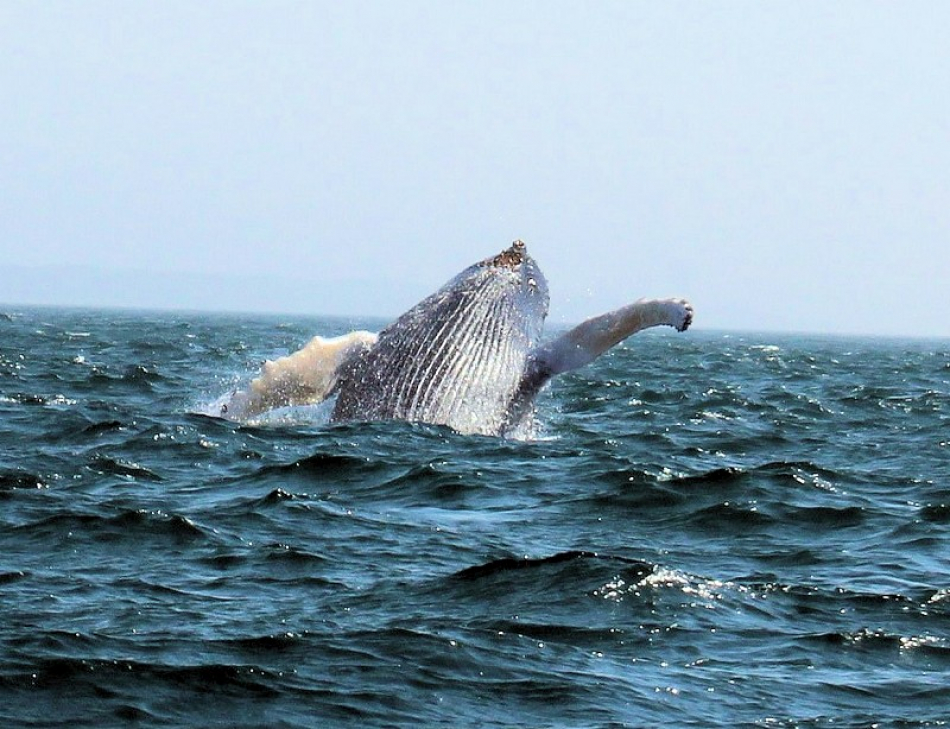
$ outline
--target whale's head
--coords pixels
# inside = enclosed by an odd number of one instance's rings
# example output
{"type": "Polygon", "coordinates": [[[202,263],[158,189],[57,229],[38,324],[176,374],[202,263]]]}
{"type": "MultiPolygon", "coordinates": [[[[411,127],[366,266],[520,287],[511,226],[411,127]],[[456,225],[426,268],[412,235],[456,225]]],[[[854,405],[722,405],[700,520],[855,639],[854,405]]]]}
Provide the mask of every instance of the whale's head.
{"type": "Polygon", "coordinates": [[[445,424],[463,432],[498,433],[505,427],[509,406],[524,373],[529,353],[539,343],[548,309],[548,290],[545,278],[523,242],[517,241],[498,254],[468,267],[381,332],[375,346],[344,375],[333,419],[378,419],[393,418],[445,424]]]}

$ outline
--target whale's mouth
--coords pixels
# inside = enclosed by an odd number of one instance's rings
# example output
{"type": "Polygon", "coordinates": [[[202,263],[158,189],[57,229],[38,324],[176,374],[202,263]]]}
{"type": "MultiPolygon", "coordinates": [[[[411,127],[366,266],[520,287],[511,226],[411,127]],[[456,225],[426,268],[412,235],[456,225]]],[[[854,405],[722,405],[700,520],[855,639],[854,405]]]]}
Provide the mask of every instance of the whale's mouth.
{"type": "Polygon", "coordinates": [[[486,265],[498,267],[507,267],[513,269],[522,264],[527,256],[526,247],[523,241],[515,240],[510,247],[494,257],[485,261],[486,265]]]}

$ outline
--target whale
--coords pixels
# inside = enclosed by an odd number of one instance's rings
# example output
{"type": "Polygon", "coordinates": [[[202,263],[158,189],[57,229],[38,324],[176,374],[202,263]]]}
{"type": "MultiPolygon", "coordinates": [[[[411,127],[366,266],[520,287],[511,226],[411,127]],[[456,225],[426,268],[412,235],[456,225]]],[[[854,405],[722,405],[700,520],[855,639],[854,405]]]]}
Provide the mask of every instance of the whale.
{"type": "Polygon", "coordinates": [[[548,285],[542,271],[520,239],[501,252],[469,266],[378,333],[358,331],[334,338],[316,337],[295,353],[264,364],[262,371],[244,390],[235,391],[221,407],[221,415],[246,421],[275,408],[333,401],[330,423],[397,420],[446,426],[462,434],[505,436],[521,431],[533,419],[535,397],[554,376],[585,366],[623,340],[644,329],[666,325],[683,332],[693,323],[693,306],[683,298],[643,299],[591,318],[546,341],[542,334],[549,307],[548,285]]]}

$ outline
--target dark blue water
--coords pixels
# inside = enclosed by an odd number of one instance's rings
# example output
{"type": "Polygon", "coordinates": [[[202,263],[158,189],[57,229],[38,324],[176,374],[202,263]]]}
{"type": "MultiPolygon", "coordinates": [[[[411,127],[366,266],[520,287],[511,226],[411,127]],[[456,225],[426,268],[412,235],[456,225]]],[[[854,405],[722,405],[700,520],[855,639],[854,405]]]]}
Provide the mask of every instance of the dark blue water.
{"type": "Polygon", "coordinates": [[[539,401],[541,436],[530,442],[459,436],[443,428],[394,423],[328,426],[306,409],[266,425],[248,426],[202,415],[219,396],[249,378],[263,358],[288,353],[316,334],[333,335],[367,323],[298,318],[7,308],[0,318],[0,725],[5,726],[688,726],[937,726],[950,721],[950,342],[671,332],[642,333],[586,369],[557,379],[539,401]]]}

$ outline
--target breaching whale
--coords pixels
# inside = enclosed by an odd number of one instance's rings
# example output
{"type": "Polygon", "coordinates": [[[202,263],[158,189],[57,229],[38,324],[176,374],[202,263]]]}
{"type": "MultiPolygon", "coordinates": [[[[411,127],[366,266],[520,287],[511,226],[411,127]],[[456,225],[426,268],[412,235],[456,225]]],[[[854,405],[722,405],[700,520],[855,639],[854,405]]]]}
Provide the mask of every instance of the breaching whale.
{"type": "Polygon", "coordinates": [[[584,366],[620,341],[646,328],[667,324],[682,332],[691,325],[693,308],[685,299],[644,299],[588,320],[547,342],[540,341],[549,301],[546,279],[520,239],[497,255],[471,265],[377,334],[361,331],[328,340],[318,336],[298,352],[265,364],[263,371],[246,390],[234,392],[221,414],[245,420],[277,407],[317,403],[336,396],[330,422],[386,420],[392,419],[445,425],[465,434],[507,435],[530,419],[535,396],[554,375],[584,366]]]}

